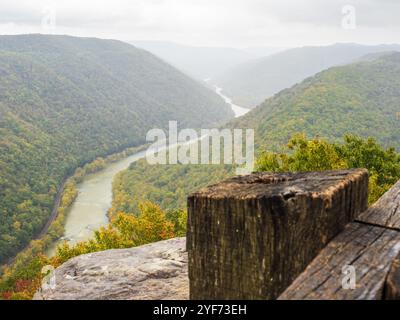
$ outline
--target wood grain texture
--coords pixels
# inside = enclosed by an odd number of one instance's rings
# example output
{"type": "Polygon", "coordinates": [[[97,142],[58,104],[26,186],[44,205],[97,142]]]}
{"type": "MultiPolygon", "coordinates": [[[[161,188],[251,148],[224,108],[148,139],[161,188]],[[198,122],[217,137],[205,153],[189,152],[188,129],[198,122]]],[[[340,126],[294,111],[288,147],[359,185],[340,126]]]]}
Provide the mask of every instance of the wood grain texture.
{"type": "Polygon", "coordinates": [[[347,300],[363,299],[370,300],[378,300],[383,298],[386,278],[394,260],[400,251],[400,232],[375,226],[367,225],[355,222],[348,225],[345,230],[341,233],[331,242],[322,251],[306,269],[285,291],[278,299],[285,300],[324,299],[347,300]],[[342,272],[342,268],[349,265],[355,267],[356,281],[356,289],[343,289],[342,282],[345,276],[342,272]]]}
{"type": "Polygon", "coordinates": [[[385,289],[384,299],[387,300],[400,300],[400,254],[399,254],[392,264],[392,265],[386,280],[385,289]]]}
{"type": "Polygon", "coordinates": [[[360,215],[357,219],[357,221],[395,229],[400,230],[400,181],[393,187],[384,195],[373,205],[366,211],[360,215]]]}
{"type": "Polygon", "coordinates": [[[237,177],[199,191],[188,197],[188,226],[187,245],[189,258],[190,299],[275,299],[297,277],[334,236],[344,229],[345,225],[367,208],[368,173],[364,170],[346,170],[295,174],[272,174],[260,173],[242,177],[237,177]]]}

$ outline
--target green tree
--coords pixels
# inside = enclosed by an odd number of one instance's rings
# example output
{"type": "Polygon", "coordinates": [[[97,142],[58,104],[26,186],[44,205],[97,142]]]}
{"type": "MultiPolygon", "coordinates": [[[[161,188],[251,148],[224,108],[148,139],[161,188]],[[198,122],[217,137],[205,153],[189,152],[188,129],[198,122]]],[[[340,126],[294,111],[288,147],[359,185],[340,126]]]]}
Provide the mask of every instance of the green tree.
{"type": "Polygon", "coordinates": [[[364,168],[368,169],[370,174],[369,189],[369,202],[373,203],[387,191],[394,183],[400,179],[400,156],[393,148],[385,149],[378,144],[373,138],[363,139],[359,137],[351,135],[345,135],[343,143],[330,143],[324,139],[318,138],[308,140],[304,134],[297,134],[289,142],[287,146],[289,152],[283,153],[264,152],[257,160],[256,165],[256,171],[286,172],[319,171],[336,169],[355,168],[364,168]]]}

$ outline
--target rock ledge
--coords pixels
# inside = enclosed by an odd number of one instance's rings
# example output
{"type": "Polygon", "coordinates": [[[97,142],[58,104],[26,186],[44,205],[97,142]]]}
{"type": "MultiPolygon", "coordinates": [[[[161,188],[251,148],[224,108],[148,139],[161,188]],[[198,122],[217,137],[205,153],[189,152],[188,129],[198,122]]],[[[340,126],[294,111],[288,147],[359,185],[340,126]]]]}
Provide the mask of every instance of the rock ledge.
{"type": "Polygon", "coordinates": [[[34,295],[35,300],[113,300],[189,299],[189,289],[186,244],[186,238],[176,238],[129,249],[110,250],[79,256],[68,261],[55,270],[56,285],[54,289],[44,288],[34,295]]]}

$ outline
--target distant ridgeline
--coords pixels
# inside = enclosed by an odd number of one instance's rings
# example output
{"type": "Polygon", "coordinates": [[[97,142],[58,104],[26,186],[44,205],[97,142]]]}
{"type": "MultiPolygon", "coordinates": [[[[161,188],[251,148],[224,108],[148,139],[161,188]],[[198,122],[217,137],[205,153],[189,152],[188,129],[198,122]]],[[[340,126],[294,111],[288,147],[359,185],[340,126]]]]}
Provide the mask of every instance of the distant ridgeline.
{"type": "Polygon", "coordinates": [[[400,53],[389,53],[372,59],[344,66],[336,67],[323,71],[293,87],[282,91],[266,101],[246,115],[231,122],[231,127],[252,128],[256,130],[255,134],[256,144],[259,150],[274,149],[286,143],[294,133],[301,132],[311,138],[317,136],[334,141],[340,140],[344,134],[352,134],[364,137],[373,137],[384,146],[400,149],[400,89],[400,53]]]}
{"type": "Polygon", "coordinates": [[[118,41],[60,36],[27,35],[23,36],[0,36],[0,264],[20,249],[35,235],[40,231],[50,214],[57,188],[65,176],[72,173],[79,166],[98,157],[120,151],[125,148],[143,143],[148,130],[155,127],[162,128],[168,126],[168,120],[177,120],[181,126],[197,128],[205,127],[233,118],[233,112],[217,95],[149,53],[118,41]]]}
{"type": "Polygon", "coordinates": [[[400,51],[400,45],[383,45],[369,46],[349,43],[347,44],[338,44],[320,47],[306,47],[290,49],[267,57],[250,61],[242,64],[224,73],[213,79],[236,103],[250,108],[255,107],[260,104],[267,98],[272,96],[282,90],[288,88],[321,71],[331,67],[348,64],[364,58],[370,54],[380,54],[384,52],[396,51],[400,51]]]}

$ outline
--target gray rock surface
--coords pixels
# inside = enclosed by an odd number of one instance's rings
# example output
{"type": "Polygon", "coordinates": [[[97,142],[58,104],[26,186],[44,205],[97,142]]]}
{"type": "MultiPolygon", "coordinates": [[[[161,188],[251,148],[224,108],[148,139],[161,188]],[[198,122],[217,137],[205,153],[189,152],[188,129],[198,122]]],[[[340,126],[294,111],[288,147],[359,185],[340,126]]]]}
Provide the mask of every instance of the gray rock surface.
{"type": "Polygon", "coordinates": [[[114,299],[121,300],[162,299],[189,299],[189,287],[187,265],[186,238],[177,238],[128,249],[110,250],[79,256],[68,261],[55,270],[55,285],[53,289],[43,287],[34,297],[34,299],[55,300],[66,300],[96,299],[107,300],[114,299]]]}

